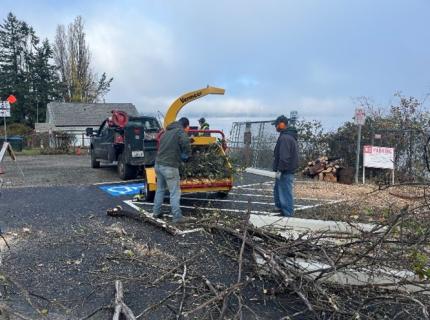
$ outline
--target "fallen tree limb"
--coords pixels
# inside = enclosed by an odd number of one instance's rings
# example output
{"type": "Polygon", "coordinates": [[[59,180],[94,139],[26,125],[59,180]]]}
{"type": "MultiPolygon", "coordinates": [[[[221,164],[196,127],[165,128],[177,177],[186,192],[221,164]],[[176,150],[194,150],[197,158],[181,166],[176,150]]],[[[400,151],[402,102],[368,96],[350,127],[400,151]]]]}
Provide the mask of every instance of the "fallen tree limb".
{"type": "Polygon", "coordinates": [[[184,317],[189,317],[190,315],[195,313],[214,303],[224,299],[226,297],[236,290],[246,285],[254,280],[255,279],[250,279],[246,281],[241,283],[236,283],[230,287],[222,291],[216,296],[206,301],[197,307],[191,310],[184,313],[183,314],[184,317]]]}
{"type": "Polygon", "coordinates": [[[115,284],[116,291],[115,302],[113,320],[118,320],[120,319],[120,315],[123,314],[127,320],[136,320],[136,318],[133,313],[131,309],[124,303],[123,298],[123,289],[122,282],[116,279],[115,284]]]}
{"type": "Polygon", "coordinates": [[[177,293],[182,287],[183,286],[180,286],[177,288],[172,292],[160,301],[148,307],[144,310],[137,316],[136,315],[136,319],[138,319],[140,318],[150,311],[157,308],[163,304],[169,299],[177,293]]]}
{"type": "Polygon", "coordinates": [[[187,263],[191,262],[192,261],[202,254],[202,253],[199,252],[188,259],[184,261],[158,278],[152,282],[152,285],[154,285],[165,279],[167,277],[176,271],[181,267],[187,263]]]}
{"type": "Polygon", "coordinates": [[[107,210],[107,214],[108,216],[117,217],[127,217],[138,221],[145,222],[146,222],[163,229],[167,232],[172,235],[176,235],[180,233],[180,230],[167,224],[166,222],[160,219],[156,219],[151,217],[149,217],[144,214],[138,214],[140,213],[125,210],[120,206],[116,206],[115,208],[109,209],[107,210]]]}

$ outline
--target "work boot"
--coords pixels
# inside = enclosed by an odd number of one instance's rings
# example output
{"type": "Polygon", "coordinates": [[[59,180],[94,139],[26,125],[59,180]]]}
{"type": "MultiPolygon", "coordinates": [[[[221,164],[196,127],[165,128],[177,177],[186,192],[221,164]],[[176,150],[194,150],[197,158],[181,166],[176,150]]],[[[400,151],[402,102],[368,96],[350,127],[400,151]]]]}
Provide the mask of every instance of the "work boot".
{"type": "Polygon", "coordinates": [[[173,220],[172,223],[175,224],[184,224],[191,223],[195,222],[196,219],[191,217],[182,217],[179,219],[173,220]]]}
{"type": "Polygon", "coordinates": [[[157,219],[162,219],[162,218],[164,214],[162,213],[157,213],[159,214],[153,213],[152,216],[152,218],[157,219]]]}

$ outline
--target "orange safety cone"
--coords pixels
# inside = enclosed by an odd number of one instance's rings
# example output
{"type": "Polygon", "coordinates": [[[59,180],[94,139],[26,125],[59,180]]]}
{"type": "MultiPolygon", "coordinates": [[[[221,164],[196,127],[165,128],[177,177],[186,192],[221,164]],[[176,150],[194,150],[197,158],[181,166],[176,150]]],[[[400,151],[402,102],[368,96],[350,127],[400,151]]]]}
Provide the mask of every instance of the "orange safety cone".
{"type": "Polygon", "coordinates": [[[76,150],[76,155],[80,156],[81,154],[81,149],[79,146],[76,150]]]}

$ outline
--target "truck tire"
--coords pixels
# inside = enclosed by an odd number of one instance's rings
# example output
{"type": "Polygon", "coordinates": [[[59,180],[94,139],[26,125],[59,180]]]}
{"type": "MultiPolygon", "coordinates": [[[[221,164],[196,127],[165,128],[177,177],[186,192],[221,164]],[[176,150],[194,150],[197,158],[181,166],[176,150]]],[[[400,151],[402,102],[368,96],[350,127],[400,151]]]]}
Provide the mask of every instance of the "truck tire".
{"type": "Polygon", "coordinates": [[[94,150],[95,149],[91,148],[91,153],[90,151],[91,157],[91,168],[100,168],[100,162],[96,160],[94,150]]]}
{"type": "Polygon", "coordinates": [[[137,168],[126,163],[125,157],[124,153],[121,153],[118,158],[118,165],[117,165],[119,177],[123,180],[127,180],[135,178],[137,173],[137,168]]]}
{"type": "Polygon", "coordinates": [[[150,191],[149,188],[149,184],[147,183],[145,183],[145,188],[144,188],[140,191],[143,193],[145,201],[149,202],[153,202],[154,200],[155,195],[156,191],[150,191]]]}

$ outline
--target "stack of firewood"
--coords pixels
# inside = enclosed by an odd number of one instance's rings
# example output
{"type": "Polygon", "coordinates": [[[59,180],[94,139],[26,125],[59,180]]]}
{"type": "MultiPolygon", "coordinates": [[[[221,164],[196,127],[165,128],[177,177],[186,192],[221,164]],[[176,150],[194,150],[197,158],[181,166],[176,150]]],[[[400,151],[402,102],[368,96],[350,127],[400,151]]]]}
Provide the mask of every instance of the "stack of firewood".
{"type": "Polygon", "coordinates": [[[303,169],[302,174],[307,176],[316,180],[332,182],[338,182],[338,173],[342,168],[341,163],[341,159],[337,158],[330,158],[323,156],[314,161],[308,162],[308,166],[303,169]]]}

